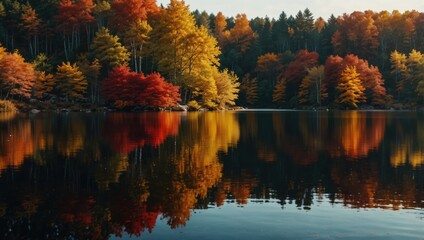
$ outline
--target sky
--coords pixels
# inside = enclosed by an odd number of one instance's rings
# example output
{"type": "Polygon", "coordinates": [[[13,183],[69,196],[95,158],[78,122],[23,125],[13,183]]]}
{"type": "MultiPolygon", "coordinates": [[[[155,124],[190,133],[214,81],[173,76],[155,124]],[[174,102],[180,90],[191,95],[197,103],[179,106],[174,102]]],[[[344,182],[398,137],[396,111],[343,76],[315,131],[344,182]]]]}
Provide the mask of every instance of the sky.
{"type": "MultiPolygon", "coordinates": [[[[345,13],[350,13],[354,11],[360,11],[371,10],[376,11],[387,10],[390,12],[395,9],[402,12],[413,9],[424,13],[424,0],[185,0],[186,4],[190,5],[190,10],[193,11],[197,9],[201,11],[204,10],[209,13],[216,13],[220,11],[227,17],[234,16],[239,13],[246,13],[248,18],[263,17],[267,16],[271,18],[278,18],[281,12],[285,11],[287,15],[295,15],[300,10],[307,8],[312,12],[315,18],[322,17],[327,20],[333,13],[336,17],[345,13]]],[[[170,0],[157,0],[158,5],[162,4],[166,7],[170,0]]]]}

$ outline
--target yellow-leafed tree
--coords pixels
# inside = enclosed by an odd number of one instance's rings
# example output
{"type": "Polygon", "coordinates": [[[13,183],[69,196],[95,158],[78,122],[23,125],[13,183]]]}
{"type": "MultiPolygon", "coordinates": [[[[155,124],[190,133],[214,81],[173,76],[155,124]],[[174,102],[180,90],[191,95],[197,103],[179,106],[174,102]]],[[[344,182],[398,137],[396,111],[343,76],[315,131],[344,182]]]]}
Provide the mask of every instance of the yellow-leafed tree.
{"type": "Polygon", "coordinates": [[[84,97],[84,93],[86,92],[87,88],[87,82],[84,76],[75,63],[74,64],[68,63],[63,63],[57,67],[56,77],[57,83],[57,88],[65,99],[66,102],[76,100],[84,97]]]}
{"type": "Polygon", "coordinates": [[[215,81],[217,89],[217,93],[218,97],[217,99],[218,105],[220,108],[224,108],[229,105],[235,105],[235,101],[238,97],[239,88],[240,84],[238,81],[238,77],[232,72],[230,72],[226,69],[225,69],[221,72],[215,71],[214,76],[215,81]]]}
{"type": "Polygon", "coordinates": [[[300,104],[314,104],[321,105],[321,99],[326,96],[325,89],[322,88],[322,84],[324,76],[324,66],[322,65],[317,67],[313,67],[307,70],[308,73],[306,77],[303,79],[299,88],[299,93],[298,95],[300,104]]]}
{"type": "Polygon", "coordinates": [[[404,54],[397,51],[393,51],[395,52],[392,52],[390,57],[391,67],[392,71],[390,72],[395,76],[396,88],[397,91],[401,91],[403,87],[404,81],[405,76],[407,72],[407,68],[406,64],[407,56],[404,54]]]}
{"type": "Polygon", "coordinates": [[[108,29],[104,27],[97,31],[95,38],[90,46],[92,58],[97,58],[102,65],[105,69],[115,67],[113,66],[125,65],[128,63],[129,55],[127,49],[123,46],[121,44],[118,37],[110,34],[108,29]]]}
{"type": "Polygon", "coordinates": [[[207,29],[203,26],[197,27],[194,19],[184,1],[175,0],[171,0],[167,8],[162,10],[162,14],[159,20],[153,23],[153,29],[151,35],[151,40],[153,56],[157,61],[160,72],[175,85],[180,86],[181,99],[185,103],[194,100],[204,106],[210,108],[217,107],[214,101],[217,97],[217,91],[215,82],[213,77],[213,73],[219,65],[218,55],[221,53],[218,46],[216,39],[210,35],[207,29]]]}
{"type": "Polygon", "coordinates": [[[130,25],[130,28],[125,32],[124,37],[124,41],[126,45],[130,48],[132,57],[132,67],[134,71],[140,73],[141,71],[141,65],[143,54],[143,48],[149,39],[149,34],[152,29],[150,25],[145,21],[138,20],[130,25]]]}
{"type": "Polygon", "coordinates": [[[351,108],[357,108],[359,103],[365,100],[364,90],[365,90],[361,83],[359,76],[361,75],[356,71],[356,67],[347,66],[342,72],[340,77],[336,88],[338,92],[338,96],[336,102],[344,106],[351,108]]]}

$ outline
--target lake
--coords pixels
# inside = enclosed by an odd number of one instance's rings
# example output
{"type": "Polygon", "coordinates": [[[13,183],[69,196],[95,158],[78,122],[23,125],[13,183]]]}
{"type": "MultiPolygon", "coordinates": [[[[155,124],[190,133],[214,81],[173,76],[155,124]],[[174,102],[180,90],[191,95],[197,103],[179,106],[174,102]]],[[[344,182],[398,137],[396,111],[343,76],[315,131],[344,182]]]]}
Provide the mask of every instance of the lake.
{"type": "Polygon", "coordinates": [[[0,238],[6,239],[213,239],[424,239],[424,113],[408,111],[263,111],[124,113],[78,113],[0,114],[0,238]]]}

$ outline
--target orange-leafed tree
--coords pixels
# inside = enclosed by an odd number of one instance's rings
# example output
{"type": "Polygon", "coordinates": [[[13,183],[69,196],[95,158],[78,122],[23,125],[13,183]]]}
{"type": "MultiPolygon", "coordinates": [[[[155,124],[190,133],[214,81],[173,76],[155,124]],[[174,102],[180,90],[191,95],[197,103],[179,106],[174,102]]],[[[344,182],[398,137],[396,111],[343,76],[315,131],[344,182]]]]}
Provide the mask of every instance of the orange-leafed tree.
{"type": "Polygon", "coordinates": [[[21,21],[20,26],[23,31],[25,34],[28,41],[30,53],[32,57],[36,56],[39,52],[38,45],[37,41],[41,26],[41,21],[38,17],[36,11],[30,6],[25,6],[24,9],[23,13],[21,15],[21,21]]]}
{"type": "Polygon", "coordinates": [[[356,66],[347,66],[341,74],[338,84],[336,88],[338,92],[338,96],[336,102],[346,107],[351,108],[357,108],[359,103],[364,101],[364,88],[359,77],[360,75],[356,70],[356,66]]]}
{"type": "Polygon", "coordinates": [[[24,58],[17,52],[5,54],[0,60],[0,94],[3,99],[7,99],[10,97],[21,97],[30,98],[33,85],[36,77],[35,72],[33,66],[29,63],[25,62],[24,58]]]}
{"type": "Polygon", "coordinates": [[[281,79],[279,80],[278,80],[276,85],[275,85],[272,97],[273,98],[273,102],[279,106],[281,106],[285,103],[286,87],[286,83],[285,79],[281,79]]]}
{"type": "Polygon", "coordinates": [[[372,12],[362,12],[356,11],[350,14],[345,14],[341,17],[338,18],[339,29],[335,33],[332,38],[332,42],[335,49],[338,54],[342,55],[351,54],[355,54],[365,58],[375,57],[379,44],[378,38],[379,34],[377,27],[373,18],[372,12]]]}
{"type": "Polygon", "coordinates": [[[225,29],[227,28],[227,22],[225,16],[221,13],[223,12],[218,12],[218,14],[216,15],[214,23],[215,23],[214,34],[214,35],[216,38],[221,49],[225,46],[228,40],[228,38],[230,34],[229,30],[225,29]]]}
{"type": "Polygon", "coordinates": [[[254,42],[256,35],[255,33],[250,26],[246,15],[244,14],[239,14],[236,16],[234,28],[230,29],[229,42],[233,44],[239,51],[243,53],[247,51],[254,42]]]}
{"type": "Polygon", "coordinates": [[[49,93],[53,91],[53,90],[56,85],[56,80],[52,74],[46,74],[43,70],[42,72],[38,72],[37,75],[34,86],[33,90],[33,94],[36,98],[41,99],[43,98],[45,93],[49,93]]]}

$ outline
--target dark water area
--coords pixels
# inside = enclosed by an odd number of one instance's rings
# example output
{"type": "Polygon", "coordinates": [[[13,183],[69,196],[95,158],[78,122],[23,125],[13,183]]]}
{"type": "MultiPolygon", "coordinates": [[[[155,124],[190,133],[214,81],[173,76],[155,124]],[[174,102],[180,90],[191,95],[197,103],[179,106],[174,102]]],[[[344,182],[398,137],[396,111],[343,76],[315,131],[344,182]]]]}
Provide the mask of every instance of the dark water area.
{"type": "Polygon", "coordinates": [[[0,239],[201,239],[424,239],[424,114],[420,112],[396,111],[340,111],[320,112],[288,111],[241,111],[231,112],[177,113],[173,112],[143,113],[78,113],[0,114],[0,239]]]}

